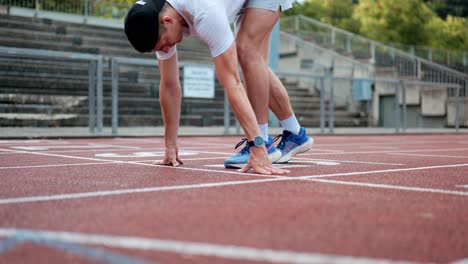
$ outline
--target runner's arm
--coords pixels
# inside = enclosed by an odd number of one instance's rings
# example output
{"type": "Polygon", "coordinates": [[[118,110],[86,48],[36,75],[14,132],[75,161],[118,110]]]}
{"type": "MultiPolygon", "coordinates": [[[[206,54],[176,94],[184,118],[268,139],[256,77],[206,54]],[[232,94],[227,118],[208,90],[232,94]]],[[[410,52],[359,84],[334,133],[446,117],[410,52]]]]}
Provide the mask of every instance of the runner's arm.
{"type": "Polygon", "coordinates": [[[179,71],[178,67],[177,54],[166,60],[158,60],[161,77],[160,84],[160,90],[159,92],[162,114],[165,127],[165,138],[166,156],[165,158],[166,164],[170,163],[173,165],[180,165],[176,163],[182,163],[178,157],[178,151],[177,138],[179,126],[182,93],[179,78],[179,71]]]}

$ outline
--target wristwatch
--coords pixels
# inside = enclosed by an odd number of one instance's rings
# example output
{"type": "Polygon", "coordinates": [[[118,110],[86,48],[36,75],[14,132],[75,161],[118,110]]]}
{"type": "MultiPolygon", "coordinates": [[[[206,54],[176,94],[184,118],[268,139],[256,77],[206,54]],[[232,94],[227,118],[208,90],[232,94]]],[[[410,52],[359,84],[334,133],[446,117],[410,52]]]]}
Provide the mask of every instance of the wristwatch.
{"type": "Polygon", "coordinates": [[[260,136],[256,136],[252,141],[248,141],[247,144],[250,146],[248,147],[252,147],[254,146],[259,147],[264,145],[264,141],[262,137],[260,136]]]}

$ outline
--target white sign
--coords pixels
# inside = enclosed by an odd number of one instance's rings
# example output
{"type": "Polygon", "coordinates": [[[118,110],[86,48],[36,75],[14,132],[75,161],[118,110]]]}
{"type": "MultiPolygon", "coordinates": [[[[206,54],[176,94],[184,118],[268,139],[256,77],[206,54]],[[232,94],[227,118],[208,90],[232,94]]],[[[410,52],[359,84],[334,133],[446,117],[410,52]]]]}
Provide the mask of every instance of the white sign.
{"type": "Polygon", "coordinates": [[[214,68],[209,65],[184,65],[184,76],[183,93],[185,98],[211,98],[211,99],[215,97],[215,89],[214,68]]]}

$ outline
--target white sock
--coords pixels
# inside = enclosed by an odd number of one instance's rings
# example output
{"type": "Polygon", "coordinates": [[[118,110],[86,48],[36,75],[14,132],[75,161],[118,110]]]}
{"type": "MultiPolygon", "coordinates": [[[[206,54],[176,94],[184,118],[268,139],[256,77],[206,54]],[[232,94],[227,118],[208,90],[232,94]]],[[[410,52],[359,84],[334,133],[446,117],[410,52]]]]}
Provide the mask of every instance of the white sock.
{"type": "Polygon", "coordinates": [[[280,121],[281,124],[284,130],[287,130],[293,133],[294,134],[298,135],[300,131],[301,126],[300,125],[294,114],[292,116],[284,120],[280,121]]]}
{"type": "Polygon", "coordinates": [[[260,124],[259,123],[260,133],[265,142],[269,141],[268,140],[268,123],[264,124],[260,124]]]}

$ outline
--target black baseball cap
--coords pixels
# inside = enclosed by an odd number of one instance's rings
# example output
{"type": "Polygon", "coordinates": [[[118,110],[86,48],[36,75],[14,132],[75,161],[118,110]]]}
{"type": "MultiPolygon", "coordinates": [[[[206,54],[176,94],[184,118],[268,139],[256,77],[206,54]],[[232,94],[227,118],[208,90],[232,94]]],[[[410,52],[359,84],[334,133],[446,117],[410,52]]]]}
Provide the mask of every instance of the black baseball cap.
{"type": "Polygon", "coordinates": [[[128,39],[134,48],[141,53],[147,52],[151,52],[156,45],[159,38],[159,14],[167,0],[140,0],[131,6],[125,18],[125,32],[128,39]]]}

